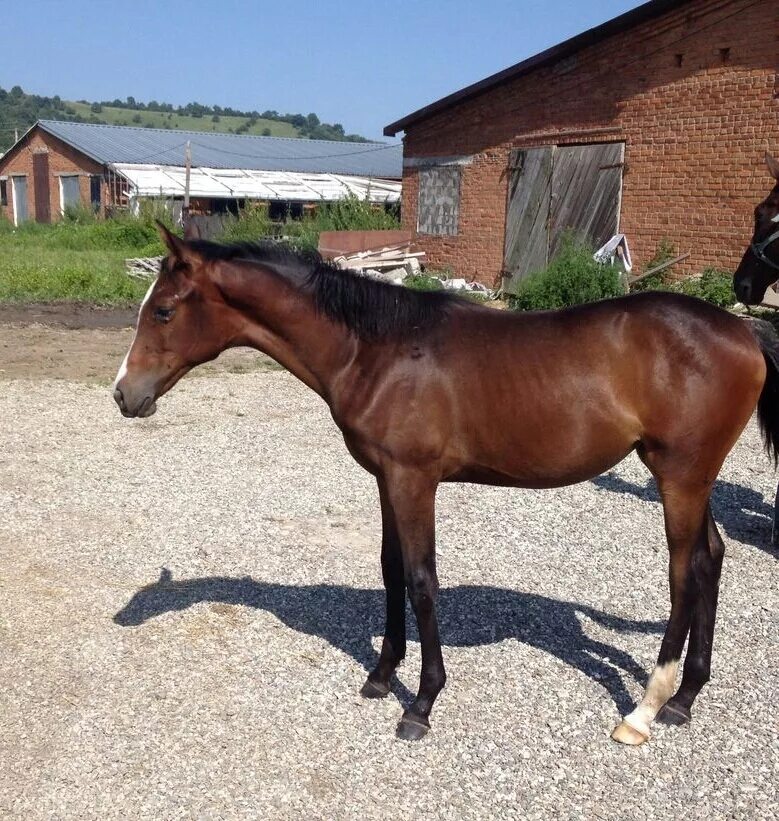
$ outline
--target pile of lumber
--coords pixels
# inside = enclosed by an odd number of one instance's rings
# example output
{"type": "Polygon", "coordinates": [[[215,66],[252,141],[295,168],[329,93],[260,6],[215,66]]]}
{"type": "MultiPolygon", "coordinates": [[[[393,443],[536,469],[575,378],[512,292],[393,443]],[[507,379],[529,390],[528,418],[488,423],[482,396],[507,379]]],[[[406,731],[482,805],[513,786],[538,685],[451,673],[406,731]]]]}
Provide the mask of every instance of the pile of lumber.
{"type": "Polygon", "coordinates": [[[341,268],[370,273],[380,274],[391,279],[417,273],[421,270],[420,261],[425,256],[425,252],[411,252],[410,242],[402,242],[375,249],[354,252],[347,255],[341,255],[333,258],[333,263],[341,268]]]}
{"type": "Polygon", "coordinates": [[[165,258],[162,256],[155,257],[126,259],[125,262],[126,273],[130,276],[137,279],[146,279],[150,280],[156,278],[160,270],[161,261],[165,258]]]}

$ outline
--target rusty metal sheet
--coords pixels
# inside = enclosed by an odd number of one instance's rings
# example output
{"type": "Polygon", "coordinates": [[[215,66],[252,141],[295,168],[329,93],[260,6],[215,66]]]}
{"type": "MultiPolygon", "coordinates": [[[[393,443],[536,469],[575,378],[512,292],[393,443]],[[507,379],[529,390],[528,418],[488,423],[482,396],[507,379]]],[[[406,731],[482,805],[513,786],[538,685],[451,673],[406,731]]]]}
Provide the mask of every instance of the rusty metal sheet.
{"type": "Polygon", "coordinates": [[[403,244],[411,244],[412,232],[407,230],[353,230],[349,231],[325,231],[320,233],[318,248],[321,255],[328,260],[340,256],[348,256],[357,252],[379,250],[385,247],[403,244]]]}

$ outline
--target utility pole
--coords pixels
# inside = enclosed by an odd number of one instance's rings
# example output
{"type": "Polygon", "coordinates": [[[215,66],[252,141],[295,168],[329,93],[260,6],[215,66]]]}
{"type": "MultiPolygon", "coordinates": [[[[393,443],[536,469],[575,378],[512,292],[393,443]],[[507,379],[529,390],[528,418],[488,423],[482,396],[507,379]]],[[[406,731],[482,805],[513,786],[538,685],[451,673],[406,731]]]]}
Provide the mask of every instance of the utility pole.
{"type": "Polygon", "coordinates": [[[191,162],[191,145],[188,139],[185,149],[185,185],[183,206],[182,213],[182,225],[186,233],[189,220],[190,198],[190,184],[191,162]]]}

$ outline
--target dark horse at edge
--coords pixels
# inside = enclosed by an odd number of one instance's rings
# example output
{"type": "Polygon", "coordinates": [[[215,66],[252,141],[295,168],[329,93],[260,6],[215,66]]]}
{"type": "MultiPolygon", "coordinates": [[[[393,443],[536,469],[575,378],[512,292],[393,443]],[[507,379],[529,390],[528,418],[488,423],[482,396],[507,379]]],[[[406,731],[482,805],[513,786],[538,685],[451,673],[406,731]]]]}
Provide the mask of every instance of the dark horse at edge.
{"type": "Polygon", "coordinates": [[[615,728],[612,738],[631,745],[646,741],[655,716],[676,724],[689,720],[692,703],[709,677],[718,587],[724,548],[708,500],[722,463],[756,408],[768,446],[775,454],[779,439],[779,345],[765,325],[751,325],[702,301],[674,293],[645,293],[558,311],[521,314],[497,311],[442,293],[419,293],[335,269],[315,255],[307,257],[275,245],[247,244],[224,246],[199,240],[183,240],[160,227],[169,252],[140,309],[136,334],[114,384],[114,398],[125,417],[147,417],[156,411],[156,403],[186,372],[232,346],[251,346],[271,356],[325,400],[354,460],[376,478],[382,515],[381,563],[386,594],[386,622],[380,654],[361,691],[369,699],[387,695],[392,675],[406,652],[405,598],[408,593],[418,626],[423,661],[418,693],[399,721],[397,736],[413,741],[427,733],[432,706],[446,679],[436,609],[438,590],[435,555],[435,495],[440,482],[468,482],[532,488],[557,487],[596,477],[635,450],[656,479],[663,505],[669,553],[671,608],[657,663],[640,704],[615,728]],[[675,694],[678,665],[689,634],[689,645],[681,682],[675,694]]]}

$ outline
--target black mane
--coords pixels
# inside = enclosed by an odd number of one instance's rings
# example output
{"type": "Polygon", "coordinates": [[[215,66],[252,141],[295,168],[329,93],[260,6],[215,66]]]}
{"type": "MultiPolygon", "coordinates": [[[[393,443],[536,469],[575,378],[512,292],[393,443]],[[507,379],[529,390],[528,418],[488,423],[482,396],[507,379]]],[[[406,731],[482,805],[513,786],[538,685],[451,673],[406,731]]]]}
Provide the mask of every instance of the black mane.
{"type": "Polygon", "coordinates": [[[218,261],[245,260],[272,265],[295,284],[313,295],[316,309],[329,318],[344,325],[361,338],[372,340],[383,338],[400,338],[411,331],[430,328],[444,318],[452,306],[471,304],[453,294],[439,291],[420,292],[370,278],[353,271],[341,269],[324,260],[317,251],[298,251],[281,242],[244,242],[224,245],[195,239],[188,244],[207,260],[218,261]]]}

